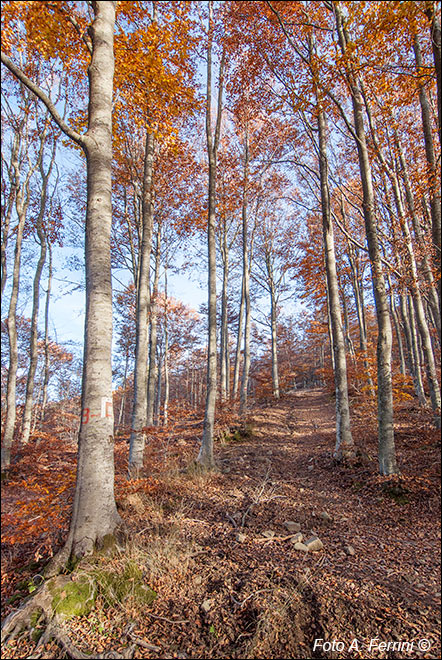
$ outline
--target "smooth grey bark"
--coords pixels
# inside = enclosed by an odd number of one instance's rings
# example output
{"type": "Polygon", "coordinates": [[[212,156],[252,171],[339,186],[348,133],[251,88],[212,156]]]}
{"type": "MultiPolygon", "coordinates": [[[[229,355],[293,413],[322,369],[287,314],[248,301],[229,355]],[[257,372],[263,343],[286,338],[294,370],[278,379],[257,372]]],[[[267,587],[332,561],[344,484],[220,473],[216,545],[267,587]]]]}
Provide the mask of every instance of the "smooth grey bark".
{"type": "Polygon", "coordinates": [[[399,299],[399,306],[407,350],[407,357],[408,369],[413,381],[414,391],[420,405],[425,406],[427,404],[422,381],[420,366],[416,361],[414,345],[413,331],[411,325],[411,321],[408,310],[406,295],[401,292],[399,299]]]}
{"type": "Polygon", "coordinates": [[[129,458],[129,474],[135,476],[139,473],[143,466],[143,459],[146,436],[145,428],[147,424],[147,367],[149,340],[148,331],[148,322],[150,311],[150,266],[152,243],[153,217],[153,176],[155,141],[154,135],[148,130],[146,134],[143,181],[142,202],[142,232],[139,265],[136,312],[136,337],[134,379],[134,393],[132,413],[132,427],[130,439],[129,458]]]}
{"type": "Polygon", "coordinates": [[[391,281],[391,278],[388,278],[389,282],[389,288],[390,312],[393,323],[396,336],[398,350],[400,373],[405,376],[406,373],[405,358],[402,337],[398,315],[395,303],[394,294],[391,281]]]}
{"type": "Polygon", "coordinates": [[[422,347],[430,392],[430,398],[433,409],[436,413],[440,411],[441,403],[440,387],[438,381],[436,367],[431,338],[420,288],[419,280],[412,242],[407,220],[400,196],[398,181],[396,176],[392,176],[392,181],[394,197],[397,211],[403,235],[408,258],[407,262],[409,278],[409,287],[413,303],[418,328],[422,343],[422,347]]]}
{"type": "Polygon", "coordinates": [[[149,366],[148,372],[147,395],[147,415],[146,420],[147,426],[154,426],[155,389],[159,374],[157,356],[157,334],[158,312],[158,289],[160,270],[161,244],[161,225],[159,222],[157,230],[155,256],[154,276],[151,296],[150,313],[149,366]]]}
{"type": "Polygon", "coordinates": [[[213,439],[217,386],[217,330],[216,307],[216,197],[217,155],[220,137],[222,111],[223,83],[225,60],[225,54],[223,50],[220,64],[218,88],[217,113],[214,134],[212,130],[211,112],[212,106],[212,57],[213,35],[213,2],[209,2],[209,16],[207,58],[206,118],[206,136],[209,172],[208,191],[208,219],[207,234],[208,256],[208,347],[207,370],[207,387],[205,411],[202,440],[197,462],[205,469],[212,469],[215,464],[213,453],[213,439]]]}
{"type": "Polygon", "coordinates": [[[399,154],[400,172],[402,176],[405,192],[408,210],[411,218],[414,234],[421,258],[422,262],[421,269],[426,282],[427,288],[428,301],[432,312],[434,323],[438,333],[439,345],[441,342],[441,318],[437,288],[430,262],[428,250],[422,228],[420,219],[417,214],[412,190],[408,174],[408,170],[404,153],[396,131],[394,133],[396,146],[399,154]]]}
{"type": "Polygon", "coordinates": [[[247,411],[248,395],[249,375],[251,358],[250,353],[251,317],[250,284],[250,273],[248,247],[248,185],[249,163],[248,127],[246,123],[244,134],[244,161],[243,165],[244,171],[243,194],[242,199],[242,226],[243,270],[243,285],[245,310],[244,333],[243,369],[242,373],[240,397],[240,414],[244,417],[247,411]]]}
{"type": "Polygon", "coordinates": [[[44,422],[46,408],[48,397],[48,389],[50,374],[50,358],[49,335],[49,311],[52,283],[53,271],[52,248],[51,242],[48,237],[47,242],[48,253],[49,257],[48,262],[48,276],[45,302],[44,325],[44,373],[42,391],[42,398],[39,416],[40,423],[44,422]]]}
{"type": "MultiPolygon", "coordinates": [[[[374,384],[369,370],[368,357],[367,331],[366,326],[364,294],[362,279],[359,266],[355,252],[355,247],[347,236],[347,254],[351,270],[351,280],[358,321],[360,349],[363,355],[363,362],[366,374],[367,382],[369,390],[371,396],[375,396],[374,384]]],[[[345,210],[342,197],[341,198],[341,212],[345,224],[345,210]]]]}
{"type": "Polygon", "coordinates": [[[340,294],[340,298],[342,302],[343,324],[344,336],[345,340],[346,350],[353,361],[355,357],[355,353],[353,341],[351,336],[349,318],[349,313],[347,299],[344,288],[338,277],[338,282],[340,294]]]}
{"type": "Polygon", "coordinates": [[[319,143],[319,166],[321,197],[322,223],[328,295],[333,342],[336,407],[336,441],[334,455],[336,459],[342,461],[354,455],[354,444],[351,432],[348,392],[345,340],[341,314],[333,229],[330,208],[330,194],[328,178],[327,139],[324,111],[319,109],[317,115],[317,119],[319,143]]]}
{"type": "Polygon", "coordinates": [[[112,400],[112,292],[110,242],[112,215],[111,191],[112,137],[112,104],[114,61],[113,47],[116,1],[97,1],[92,3],[95,17],[89,30],[92,43],[92,53],[89,71],[89,92],[88,129],[84,137],[87,168],[87,201],[85,249],[86,259],[86,309],[82,396],[82,417],[79,435],[79,449],[76,488],[71,526],[67,545],[72,556],[80,557],[91,553],[96,545],[106,536],[113,533],[120,519],[116,507],[114,492],[114,449],[113,438],[114,420],[112,400]]]}
{"type": "Polygon", "coordinates": [[[234,372],[232,392],[234,398],[236,398],[238,394],[239,384],[240,365],[241,355],[241,347],[243,331],[244,308],[245,304],[244,289],[244,278],[242,278],[240,304],[238,318],[238,324],[236,340],[236,344],[234,368],[234,372]]]}
{"type": "Polygon", "coordinates": [[[221,317],[220,367],[220,395],[221,401],[224,401],[228,395],[230,376],[230,368],[228,356],[228,327],[227,290],[229,270],[229,254],[227,240],[227,233],[225,224],[224,223],[221,250],[223,270],[221,317]]]}
{"type": "MultiPolygon", "coordinates": [[[[373,288],[378,326],[377,359],[378,389],[378,421],[379,467],[380,473],[384,475],[394,474],[398,472],[396,461],[393,418],[392,365],[392,331],[378,235],[370,159],[367,144],[363,112],[364,104],[359,81],[350,62],[346,73],[351,95],[356,142],[363,194],[363,211],[372,275],[373,288]]],[[[336,2],[333,6],[340,48],[343,53],[347,54],[348,37],[344,23],[344,18],[340,5],[336,2]]]]}
{"type": "Polygon", "coordinates": [[[8,58],[2,52],[1,60],[17,78],[44,103],[55,121],[65,134],[82,147],[86,157],[87,173],[87,201],[85,247],[86,281],[86,303],[85,336],[82,389],[82,411],[79,439],[76,485],[69,533],[65,546],[53,559],[46,571],[47,575],[51,575],[65,565],[70,556],[79,557],[92,553],[95,545],[108,535],[112,535],[120,519],[116,509],[114,486],[113,426],[111,347],[112,341],[112,302],[110,238],[112,216],[111,193],[112,133],[112,104],[114,61],[113,46],[116,4],[114,0],[92,1],[93,19],[89,28],[90,46],[88,124],[86,134],[80,134],[66,123],[57,110],[52,100],[8,58]]]}
{"type": "Polygon", "coordinates": [[[442,96],[442,81],[441,58],[441,26],[439,14],[437,12],[437,3],[430,0],[425,1],[425,12],[430,23],[431,39],[437,84],[437,96],[438,118],[438,124],[439,142],[441,145],[441,130],[442,96]]]}
{"type": "Polygon", "coordinates": [[[53,145],[52,154],[46,173],[42,161],[39,166],[42,182],[39,213],[36,222],[36,229],[38,241],[40,244],[40,254],[34,278],[33,287],[33,304],[31,318],[31,329],[29,353],[30,355],[30,361],[27,379],[21,436],[21,442],[25,445],[29,440],[31,429],[32,415],[32,411],[34,399],[35,375],[37,367],[38,357],[38,320],[40,300],[40,284],[42,272],[46,261],[47,249],[47,236],[43,224],[44,217],[46,212],[49,180],[55,160],[57,142],[55,137],[53,145]]]}
{"type": "Polygon", "coordinates": [[[270,308],[271,330],[271,344],[272,366],[272,384],[273,396],[278,399],[280,398],[278,364],[277,341],[277,305],[275,289],[273,279],[273,274],[272,272],[270,292],[270,308]]]}
{"type": "Polygon", "coordinates": [[[1,242],[1,296],[3,294],[7,279],[7,247],[9,240],[10,224],[15,203],[16,191],[16,176],[14,163],[18,163],[21,134],[25,117],[23,117],[13,135],[11,150],[10,161],[7,167],[2,154],[2,187],[3,185],[3,173],[4,169],[8,169],[9,187],[9,192],[5,206],[2,205],[2,219],[1,242]]]}
{"type": "Polygon", "coordinates": [[[130,350],[126,349],[125,362],[125,366],[123,380],[123,390],[120,405],[117,424],[116,427],[118,430],[121,428],[124,417],[125,405],[127,393],[127,379],[128,371],[129,355],[129,351],[130,350]]]}
{"type": "MultiPolygon", "coordinates": [[[[435,252],[434,257],[434,263],[440,275],[441,269],[441,200],[440,173],[437,164],[433,141],[432,128],[432,115],[430,102],[424,84],[419,85],[419,97],[425,146],[425,152],[429,170],[429,185],[431,224],[433,243],[435,252]]],[[[416,65],[418,69],[423,67],[423,61],[419,42],[417,36],[413,43],[416,65]]],[[[439,302],[441,293],[441,283],[439,279],[439,302]]],[[[439,26],[439,57],[440,55],[440,24],[439,26]]],[[[437,45],[433,40],[433,48],[437,45]]],[[[440,84],[439,86],[438,94],[440,94],[440,84]]],[[[440,83],[440,73],[438,82],[440,83]]]]}
{"type": "MultiPolygon", "coordinates": [[[[436,414],[440,411],[441,404],[440,387],[438,381],[433,349],[422,297],[418,271],[414,251],[413,243],[403,202],[396,165],[388,162],[378,141],[371,111],[367,98],[365,98],[365,102],[374,144],[376,148],[376,153],[391,184],[397,217],[401,228],[407,258],[406,262],[408,274],[408,286],[412,299],[423,352],[432,406],[436,414]]],[[[384,185],[388,211],[393,221],[393,210],[388,200],[388,190],[384,174],[384,185]]],[[[440,418],[436,416],[436,421],[440,424],[440,418]]]]}
{"type": "Polygon", "coordinates": [[[168,257],[166,252],[165,274],[164,279],[165,279],[164,304],[164,392],[163,415],[163,422],[166,427],[168,423],[168,414],[170,390],[169,367],[169,341],[168,318],[168,279],[167,275],[168,265],[168,257]]]}

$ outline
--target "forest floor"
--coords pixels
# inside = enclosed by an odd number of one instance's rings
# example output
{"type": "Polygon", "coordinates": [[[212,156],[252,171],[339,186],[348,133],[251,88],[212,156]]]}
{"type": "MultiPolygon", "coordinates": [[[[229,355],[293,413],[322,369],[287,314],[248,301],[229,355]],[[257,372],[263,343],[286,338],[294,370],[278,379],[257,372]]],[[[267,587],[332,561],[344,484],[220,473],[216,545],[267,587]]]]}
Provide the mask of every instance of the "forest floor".
{"type": "MultiPolygon", "coordinates": [[[[201,474],[188,466],[196,455],[200,434],[199,422],[186,422],[152,446],[150,488],[142,480],[128,488],[122,479],[128,443],[119,441],[116,452],[118,506],[126,525],[126,546],[114,556],[93,560],[123,575],[131,562],[142,568],[142,575],[158,597],[142,609],[130,596],[110,604],[98,596],[95,609],[88,616],[72,618],[64,624],[74,646],[93,657],[111,650],[122,652],[133,642],[135,658],[440,658],[440,437],[418,410],[407,406],[396,416],[396,438],[401,477],[388,478],[377,475],[375,419],[355,418],[354,435],[361,452],[351,465],[336,465],[332,456],[334,444],[334,404],[325,391],[314,389],[290,393],[280,401],[253,409],[246,434],[225,433],[216,444],[217,473],[201,474]],[[305,539],[317,535],[325,547],[307,553],[295,547],[285,522],[297,522],[305,539]]],[[[10,604],[26,571],[17,569],[35,556],[35,545],[28,544],[25,556],[17,555],[7,548],[3,558],[5,614],[18,604],[10,604]]],[[[4,658],[62,658],[67,656],[53,641],[39,648],[22,636],[4,646],[4,658]]],[[[4,483],[5,511],[10,515],[18,496],[4,483]]]]}

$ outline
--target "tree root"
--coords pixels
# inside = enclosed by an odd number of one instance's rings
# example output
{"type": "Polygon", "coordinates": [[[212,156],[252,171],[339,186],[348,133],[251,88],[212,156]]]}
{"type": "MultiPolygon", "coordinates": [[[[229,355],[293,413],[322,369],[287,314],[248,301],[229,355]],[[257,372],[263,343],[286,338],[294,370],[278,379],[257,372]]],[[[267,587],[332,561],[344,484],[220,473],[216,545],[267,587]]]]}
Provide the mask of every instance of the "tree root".
{"type": "Polygon", "coordinates": [[[35,648],[35,653],[28,660],[41,658],[44,646],[52,639],[58,643],[69,657],[78,660],[90,660],[90,658],[107,659],[128,659],[133,657],[138,640],[122,653],[113,650],[97,654],[83,652],[74,645],[63,626],[61,618],[54,611],[52,607],[53,596],[49,588],[49,583],[56,584],[57,588],[62,587],[71,580],[70,576],[58,576],[43,584],[19,609],[11,613],[2,624],[1,633],[1,643],[5,644],[24,631],[32,631],[43,619],[47,622],[46,627],[35,648]],[[32,620],[33,614],[39,611],[43,612],[34,626],[32,620]]]}

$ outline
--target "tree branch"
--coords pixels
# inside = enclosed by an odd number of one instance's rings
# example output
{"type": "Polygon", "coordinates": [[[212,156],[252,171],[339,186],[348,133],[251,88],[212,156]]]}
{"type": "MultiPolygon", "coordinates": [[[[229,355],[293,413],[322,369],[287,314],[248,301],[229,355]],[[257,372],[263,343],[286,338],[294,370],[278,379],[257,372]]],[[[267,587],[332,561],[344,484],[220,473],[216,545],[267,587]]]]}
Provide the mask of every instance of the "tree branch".
{"type": "Polygon", "coordinates": [[[76,143],[83,148],[86,148],[87,140],[85,136],[78,133],[67,124],[60,115],[51,99],[18,67],[1,51],[1,61],[11,72],[15,77],[19,80],[36,96],[44,103],[51,115],[62,131],[76,143]]]}

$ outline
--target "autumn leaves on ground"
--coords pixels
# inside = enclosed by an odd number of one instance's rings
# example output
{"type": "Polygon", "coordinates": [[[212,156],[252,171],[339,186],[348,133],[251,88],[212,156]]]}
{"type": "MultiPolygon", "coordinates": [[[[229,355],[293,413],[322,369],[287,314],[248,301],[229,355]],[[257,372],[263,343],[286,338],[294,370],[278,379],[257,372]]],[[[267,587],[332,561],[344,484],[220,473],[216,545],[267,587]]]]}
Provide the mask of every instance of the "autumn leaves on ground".
{"type": "MultiPolygon", "coordinates": [[[[228,410],[219,419],[229,420],[218,426],[215,452],[219,470],[204,475],[193,465],[203,421],[192,414],[166,430],[157,429],[147,450],[145,464],[148,477],[126,481],[127,443],[123,437],[116,444],[117,502],[124,524],[118,547],[82,562],[71,576],[75,584],[92,583],[94,593],[86,613],[65,620],[66,644],[45,641],[37,616],[30,632],[9,641],[3,649],[6,658],[112,657],[169,658],[252,658],[367,657],[368,644],[372,643],[370,657],[440,657],[439,627],[440,585],[438,581],[439,513],[439,438],[425,413],[409,406],[397,413],[396,438],[402,476],[391,478],[377,476],[374,419],[362,414],[355,421],[355,438],[360,449],[356,460],[344,466],[334,464],[334,405],[330,396],[319,388],[288,393],[281,401],[255,406],[245,427],[234,423],[228,410]],[[301,533],[305,542],[314,535],[322,541],[323,549],[306,552],[294,543],[301,533]],[[320,640],[343,642],[345,649],[325,650],[320,640]],[[387,641],[398,646],[388,655],[375,644],[387,641]],[[429,640],[430,650],[418,650],[417,643],[423,639],[429,640]],[[415,643],[413,656],[401,643],[415,643]]],[[[17,453],[7,480],[3,484],[3,534],[2,584],[5,613],[12,611],[40,583],[39,570],[66,535],[74,481],[75,447],[49,436],[17,453]]]]}

